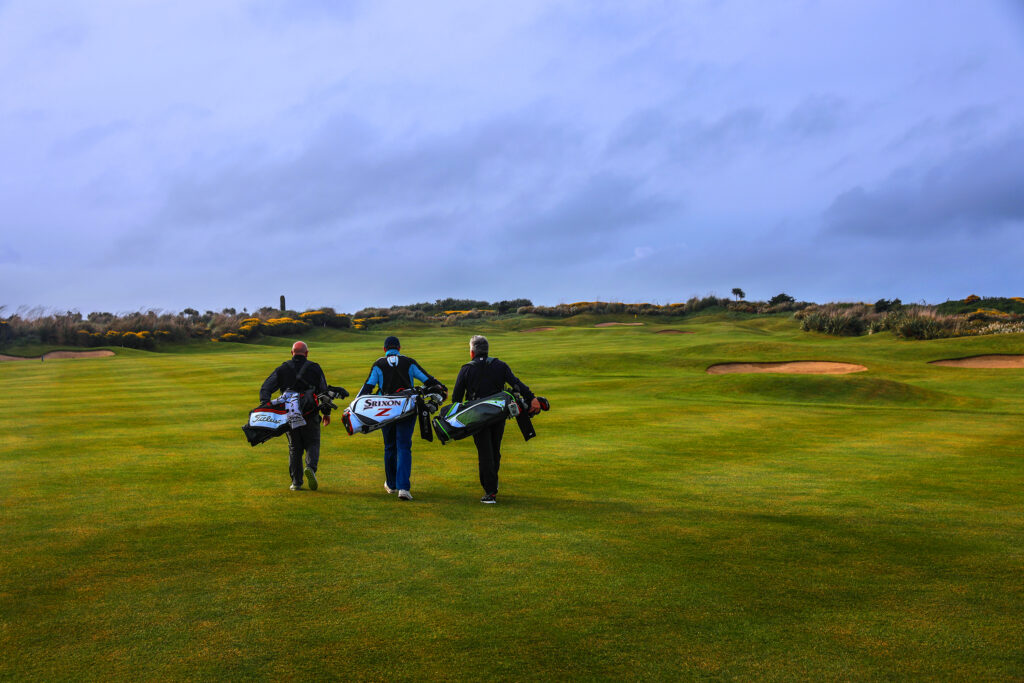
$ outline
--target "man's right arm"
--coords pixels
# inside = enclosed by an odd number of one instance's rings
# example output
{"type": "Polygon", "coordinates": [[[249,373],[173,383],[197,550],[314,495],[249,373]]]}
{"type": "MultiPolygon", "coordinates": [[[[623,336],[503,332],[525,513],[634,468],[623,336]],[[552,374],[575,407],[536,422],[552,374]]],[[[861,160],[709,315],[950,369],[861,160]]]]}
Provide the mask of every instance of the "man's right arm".
{"type": "Polygon", "coordinates": [[[272,395],[278,388],[278,369],[275,369],[262,384],[260,390],[260,403],[264,404],[270,401],[272,395]]]}
{"type": "Polygon", "coordinates": [[[374,393],[373,392],[377,386],[382,385],[383,379],[383,375],[380,369],[374,364],[368,377],[361,390],[358,393],[356,397],[374,393]]]}
{"type": "Polygon", "coordinates": [[[456,380],[452,394],[452,403],[462,403],[466,390],[467,370],[467,366],[463,366],[460,370],[456,380]]]}

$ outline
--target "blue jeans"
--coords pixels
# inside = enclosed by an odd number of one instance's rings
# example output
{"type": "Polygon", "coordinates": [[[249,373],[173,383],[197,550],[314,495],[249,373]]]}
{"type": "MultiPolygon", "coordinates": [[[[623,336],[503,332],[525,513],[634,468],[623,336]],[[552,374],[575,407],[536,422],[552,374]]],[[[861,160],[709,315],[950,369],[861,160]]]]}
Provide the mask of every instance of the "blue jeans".
{"type": "Polygon", "coordinates": [[[381,428],[384,444],[384,462],[386,482],[389,488],[403,490],[410,490],[411,463],[411,449],[412,437],[416,422],[416,416],[389,424],[381,428]]]}

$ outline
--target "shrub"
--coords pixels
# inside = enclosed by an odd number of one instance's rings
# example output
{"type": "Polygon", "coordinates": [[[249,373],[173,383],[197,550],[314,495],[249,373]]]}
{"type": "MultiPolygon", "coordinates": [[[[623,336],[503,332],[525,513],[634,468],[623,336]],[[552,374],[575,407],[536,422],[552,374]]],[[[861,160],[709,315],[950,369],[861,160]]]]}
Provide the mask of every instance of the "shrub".
{"type": "Polygon", "coordinates": [[[883,298],[875,302],[874,309],[876,313],[880,313],[892,310],[899,310],[902,306],[902,301],[898,298],[891,300],[887,300],[883,298]]]}
{"type": "Polygon", "coordinates": [[[147,349],[151,349],[155,346],[152,333],[147,330],[136,332],[130,331],[122,334],[121,339],[122,345],[130,348],[147,349]]]}
{"type": "Polygon", "coordinates": [[[818,307],[814,310],[798,312],[794,317],[801,321],[801,329],[805,331],[816,331],[835,336],[859,336],[865,333],[869,328],[869,322],[862,307],[853,309],[844,309],[831,305],[827,307],[818,307]]]}
{"type": "Polygon", "coordinates": [[[306,322],[289,317],[284,317],[280,318],[273,318],[265,321],[263,328],[264,333],[273,336],[285,336],[300,333],[309,329],[310,325],[306,322]]]}
{"type": "Polygon", "coordinates": [[[899,321],[896,325],[894,330],[898,335],[906,338],[923,340],[939,338],[947,335],[940,324],[934,319],[922,316],[908,316],[899,321]]]}
{"type": "Polygon", "coordinates": [[[900,337],[923,340],[965,335],[970,333],[970,329],[965,319],[957,316],[948,316],[937,313],[933,308],[921,306],[907,307],[900,311],[892,311],[887,314],[885,320],[886,328],[891,330],[900,337]]]}
{"type": "Polygon", "coordinates": [[[980,335],[995,334],[1018,333],[1024,333],[1024,321],[1008,322],[992,322],[977,328],[974,333],[980,335]]]}
{"type": "Polygon", "coordinates": [[[374,317],[384,317],[388,315],[390,309],[368,307],[370,308],[365,308],[358,311],[354,314],[354,318],[358,319],[362,318],[363,319],[374,317]]]}
{"type": "Polygon", "coordinates": [[[781,293],[774,296],[767,302],[769,306],[774,306],[780,304],[792,303],[796,301],[793,297],[784,293],[781,293]]]}
{"type": "Polygon", "coordinates": [[[299,318],[301,321],[313,326],[325,326],[328,316],[323,310],[314,310],[312,311],[307,311],[299,314],[299,318]]]}
{"type": "Polygon", "coordinates": [[[500,301],[489,305],[502,314],[511,312],[525,306],[532,306],[532,301],[528,299],[519,298],[521,299],[507,300],[500,301]]]}

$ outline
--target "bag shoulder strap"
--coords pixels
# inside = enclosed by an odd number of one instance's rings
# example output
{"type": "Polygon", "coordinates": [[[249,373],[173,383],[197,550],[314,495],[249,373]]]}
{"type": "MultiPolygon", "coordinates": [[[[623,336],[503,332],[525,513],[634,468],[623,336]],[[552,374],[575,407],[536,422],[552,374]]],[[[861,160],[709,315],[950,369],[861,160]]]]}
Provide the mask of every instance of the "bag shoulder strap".
{"type": "MultiPolygon", "coordinates": [[[[304,382],[308,388],[312,388],[312,384],[307,380],[303,376],[308,368],[310,367],[310,362],[307,360],[303,365],[296,376],[296,383],[300,382],[304,382]]],[[[298,386],[293,388],[298,389],[298,386]]]]}
{"type": "MultiPolygon", "coordinates": [[[[482,359],[475,359],[471,361],[470,366],[473,370],[471,379],[474,385],[478,379],[482,366],[486,365],[490,365],[492,359],[489,356],[482,359]]],[[[466,399],[469,401],[476,400],[481,397],[478,396],[474,386],[466,391],[466,399]]]]}

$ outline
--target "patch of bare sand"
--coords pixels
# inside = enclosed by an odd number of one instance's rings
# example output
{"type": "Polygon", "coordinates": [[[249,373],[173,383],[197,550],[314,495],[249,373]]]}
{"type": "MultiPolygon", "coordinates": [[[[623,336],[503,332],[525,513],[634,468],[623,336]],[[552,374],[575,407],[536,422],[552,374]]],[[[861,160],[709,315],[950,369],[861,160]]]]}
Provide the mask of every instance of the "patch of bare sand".
{"type": "Polygon", "coordinates": [[[595,324],[595,327],[600,327],[623,326],[641,326],[645,324],[642,322],[625,323],[619,322],[605,322],[601,323],[595,324]]]}
{"type": "Polygon", "coordinates": [[[738,363],[727,363],[712,365],[707,370],[708,374],[765,373],[790,374],[845,374],[866,371],[866,367],[861,365],[848,363],[816,361],[796,361],[792,362],[738,363]]]}
{"type": "Polygon", "coordinates": [[[108,350],[75,351],[62,351],[47,352],[42,356],[25,357],[0,354],[0,361],[21,361],[47,359],[64,359],[105,357],[116,355],[112,351],[108,350]]]}
{"type": "Polygon", "coordinates": [[[521,330],[521,332],[537,332],[550,331],[555,329],[555,327],[547,326],[543,327],[538,327],[521,330]]]}
{"type": "Polygon", "coordinates": [[[1007,355],[996,354],[992,355],[984,355],[965,358],[933,361],[929,364],[947,367],[953,367],[983,369],[1001,369],[1024,368],[1024,355],[1007,355]]]}
{"type": "Polygon", "coordinates": [[[661,330],[656,332],[656,334],[692,334],[695,332],[684,330],[670,329],[661,330]]]}

